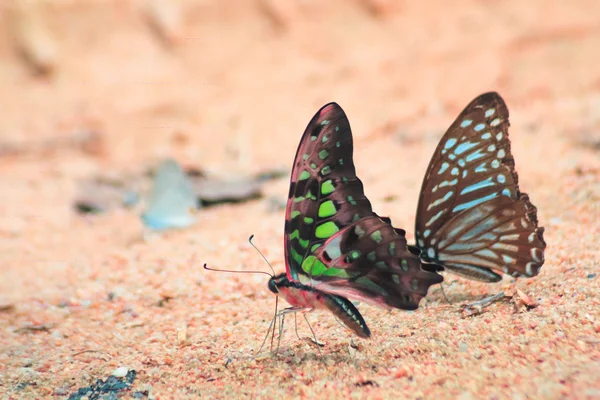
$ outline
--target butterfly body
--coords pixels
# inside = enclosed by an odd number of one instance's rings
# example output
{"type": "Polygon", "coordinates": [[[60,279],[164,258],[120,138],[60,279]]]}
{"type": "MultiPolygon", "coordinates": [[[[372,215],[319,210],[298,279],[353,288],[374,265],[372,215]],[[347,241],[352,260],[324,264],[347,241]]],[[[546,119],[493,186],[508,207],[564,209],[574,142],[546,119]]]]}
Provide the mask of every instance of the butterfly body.
{"type": "Polygon", "coordinates": [[[417,243],[410,248],[414,254],[418,254],[423,262],[441,266],[445,269],[468,278],[488,282],[497,282],[503,278],[497,272],[518,276],[531,277],[538,274],[543,263],[546,244],[543,238],[544,227],[538,227],[537,210],[526,193],[520,192],[508,134],[508,110],[502,98],[496,93],[485,93],[472,101],[448,129],[435,151],[424,178],[418,205],[415,232],[417,243]]]}
{"type": "Polygon", "coordinates": [[[363,318],[352,302],[343,297],[330,294],[319,290],[312,286],[289,280],[285,273],[272,277],[269,281],[269,289],[274,293],[282,297],[297,311],[304,311],[309,312],[315,309],[326,309],[330,311],[348,327],[360,337],[366,338],[370,337],[370,331],[363,318]]]}
{"type": "Polygon", "coordinates": [[[442,277],[433,270],[422,270],[420,260],[408,251],[404,230],[393,228],[390,220],[373,213],[369,200],[365,197],[362,183],[356,174],[352,158],[353,148],[351,131],[346,115],[336,103],[330,103],[321,108],[309,123],[299,145],[294,162],[286,211],[286,220],[284,232],[284,244],[286,259],[286,274],[272,279],[269,284],[270,290],[287,299],[292,306],[306,309],[327,308],[360,337],[369,337],[369,330],[358,310],[346,297],[361,300],[381,307],[414,310],[431,285],[442,281],[442,277]]]}

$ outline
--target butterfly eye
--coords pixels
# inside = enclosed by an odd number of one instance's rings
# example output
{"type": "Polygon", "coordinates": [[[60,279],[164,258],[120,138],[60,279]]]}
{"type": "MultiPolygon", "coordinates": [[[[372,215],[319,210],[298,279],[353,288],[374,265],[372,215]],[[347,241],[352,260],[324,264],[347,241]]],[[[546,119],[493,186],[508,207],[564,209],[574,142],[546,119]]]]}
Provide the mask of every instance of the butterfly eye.
{"type": "Polygon", "coordinates": [[[279,290],[277,286],[276,282],[274,278],[271,278],[268,283],[268,288],[272,293],[277,294],[279,293],[279,290]]]}

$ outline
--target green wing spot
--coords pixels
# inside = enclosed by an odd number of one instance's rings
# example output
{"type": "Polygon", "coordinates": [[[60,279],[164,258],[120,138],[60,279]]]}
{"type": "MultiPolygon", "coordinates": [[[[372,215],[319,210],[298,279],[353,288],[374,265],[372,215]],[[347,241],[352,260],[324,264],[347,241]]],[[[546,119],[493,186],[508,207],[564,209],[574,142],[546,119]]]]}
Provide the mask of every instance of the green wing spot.
{"type": "Polygon", "coordinates": [[[348,196],[347,199],[350,204],[354,206],[358,203],[353,199],[353,196],[348,196]]]}
{"type": "Polygon", "coordinates": [[[355,250],[350,253],[350,257],[354,260],[358,259],[360,257],[361,253],[360,251],[356,250],[355,250]]]}
{"type": "Polygon", "coordinates": [[[387,270],[388,268],[387,264],[385,262],[381,261],[377,261],[375,264],[376,267],[383,270],[387,270]]]}
{"type": "Polygon", "coordinates": [[[315,236],[320,239],[328,238],[330,237],[339,231],[339,229],[337,225],[333,222],[332,221],[328,221],[318,226],[315,231],[315,236]]]}
{"type": "Polygon", "coordinates": [[[323,195],[327,195],[333,192],[335,189],[333,185],[331,180],[327,180],[321,184],[321,194],[323,195]]]}
{"type": "Polygon", "coordinates": [[[310,158],[309,154],[305,153],[305,155],[304,153],[302,157],[303,159],[304,160],[308,160],[309,156],[310,158]]]}
{"type": "Polygon", "coordinates": [[[310,255],[302,262],[301,266],[304,271],[311,276],[317,276],[321,275],[326,271],[327,267],[314,256],[310,255]]]}
{"type": "Polygon", "coordinates": [[[301,202],[305,200],[305,197],[301,196],[293,198],[293,202],[296,203],[301,202]]]}
{"type": "Polygon", "coordinates": [[[312,224],[314,221],[314,219],[309,217],[304,217],[304,222],[308,224],[312,224]]]}
{"type": "Polygon", "coordinates": [[[291,248],[290,251],[292,258],[298,265],[302,265],[303,261],[303,256],[298,253],[294,248],[291,248]]]}
{"type": "Polygon", "coordinates": [[[322,150],[318,153],[320,159],[323,160],[327,158],[329,154],[327,150],[324,149],[322,150]]]}
{"type": "Polygon", "coordinates": [[[333,276],[341,278],[343,278],[348,279],[352,277],[343,269],[333,268],[329,268],[321,275],[326,276],[333,276]]]}
{"type": "Polygon", "coordinates": [[[317,167],[318,166],[314,163],[311,163],[310,166],[312,169],[316,169],[317,167]]]}
{"type": "Polygon", "coordinates": [[[308,179],[312,176],[311,175],[308,171],[304,170],[300,175],[298,179],[298,181],[300,181],[308,179]]]}
{"type": "Polygon", "coordinates": [[[319,243],[312,245],[310,252],[311,250],[311,253],[314,253],[320,246],[321,248],[321,244],[319,243]]]}
{"type": "Polygon", "coordinates": [[[364,229],[363,229],[358,225],[356,226],[355,227],[355,232],[358,237],[361,238],[363,237],[365,233],[364,229]]]}
{"type": "Polygon", "coordinates": [[[348,183],[348,179],[346,177],[342,177],[342,182],[344,183],[348,183]]]}
{"type": "Polygon", "coordinates": [[[293,219],[300,215],[301,213],[302,212],[296,210],[291,212],[291,219],[293,219]]]}
{"type": "Polygon", "coordinates": [[[295,229],[290,235],[290,239],[297,239],[301,246],[306,249],[308,247],[309,241],[310,240],[304,240],[300,238],[300,234],[298,229],[295,229]]]}
{"type": "Polygon", "coordinates": [[[316,194],[315,196],[310,190],[309,190],[306,195],[306,198],[312,200],[317,200],[316,194]]]}
{"type": "Polygon", "coordinates": [[[325,166],[321,169],[321,173],[322,175],[326,175],[330,173],[331,173],[331,167],[329,166],[325,166]]]}
{"type": "Polygon", "coordinates": [[[324,202],[319,206],[318,215],[320,218],[324,218],[329,217],[334,215],[337,211],[333,202],[333,201],[329,200],[324,202]]]}
{"type": "Polygon", "coordinates": [[[339,142],[336,142],[336,147],[338,147],[338,149],[341,145],[341,142],[337,141],[339,142]]]}
{"type": "Polygon", "coordinates": [[[335,129],[336,132],[339,131],[339,126],[336,126],[335,129]]]}
{"type": "Polygon", "coordinates": [[[395,242],[390,242],[389,247],[389,252],[390,256],[394,257],[395,255],[395,242]]]}
{"type": "Polygon", "coordinates": [[[399,275],[396,274],[392,274],[392,278],[394,282],[394,283],[399,284],[400,284],[400,279],[399,275]]]}
{"type": "Polygon", "coordinates": [[[378,230],[371,234],[371,238],[377,243],[380,243],[382,239],[382,236],[380,231],[378,230]]]}
{"type": "Polygon", "coordinates": [[[339,162],[340,166],[343,166],[344,162],[343,164],[343,159],[339,159],[339,162]]]}
{"type": "Polygon", "coordinates": [[[324,126],[328,125],[330,121],[328,120],[323,120],[321,123],[322,126],[324,126]]]}
{"type": "Polygon", "coordinates": [[[330,137],[326,134],[325,134],[322,139],[322,143],[324,143],[328,141],[330,137]]]}
{"type": "Polygon", "coordinates": [[[412,289],[416,291],[418,290],[419,286],[419,281],[417,279],[413,279],[412,282],[412,289]]]}
{"type": "Polygon", "coordinates": [[[311,141],[316,141],[318,137],[319,136],[311,136],[311,141]]]}
{"type": "Polygon", "coordinates": [[[401,262],[401,267],[403,271],[408,272],[409,268],[408,269],[408,264],[406,259],[402,259],[401,262]]]}
{"type": "Polygon", "coordinates": [[[357,213],[356,213],[353,218],[352,222],[356,222],[357,221],[361,218],[359,214],[357,213]]]}
{"type": "Polygon", "coordinates": [[[376,261],[377,257],[375,251],[371,251],[371,252],[367,254],[367,259],[370,261],[374,261],[372,262],[376,261]]]}
{"type": "Polygon", "coordinates": [[[345,270],[336,268],[329,268],[316,257],[311,255],[306,258],[302,263],[302,269],[310,276],[333,276],[343,278],[350,278],[350,276],[345,270]]]}

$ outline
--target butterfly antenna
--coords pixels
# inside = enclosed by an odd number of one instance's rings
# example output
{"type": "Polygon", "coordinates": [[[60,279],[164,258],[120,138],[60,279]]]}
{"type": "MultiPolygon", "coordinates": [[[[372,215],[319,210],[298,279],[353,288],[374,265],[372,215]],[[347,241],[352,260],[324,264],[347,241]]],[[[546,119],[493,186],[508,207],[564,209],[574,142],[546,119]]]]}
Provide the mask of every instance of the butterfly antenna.
{"type": "Polygon", "coordinates": [[[204,269],[212,271],[220,272],[239,273],[258,273],[265,274],[272,277],[273,275],[267,272],[263,271],[242,271],[230,270],[218,269],[207,267],[207,266],[206,262],[203,267],[204,269]]]}
{"type": "Polygon", "coordinates": [[[252,240],[254,237],[253,233],[249,238],[248,240],[251,246],[255,248],[262,257],[267,264],[268,264],[271,269],[273,273],[272,277],[273,276],[275,275],[275,272],[272,266],[262,252],[256,247],[252,241],[252,240]]]}

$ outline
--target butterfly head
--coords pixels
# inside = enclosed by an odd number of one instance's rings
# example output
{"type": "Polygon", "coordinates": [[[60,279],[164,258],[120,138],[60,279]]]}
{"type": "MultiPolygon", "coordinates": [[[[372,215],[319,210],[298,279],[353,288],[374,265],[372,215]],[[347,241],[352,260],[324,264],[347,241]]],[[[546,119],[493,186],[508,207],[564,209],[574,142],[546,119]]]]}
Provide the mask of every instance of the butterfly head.
{"type": "Polygon", "coordinates": [[[268,285],[268,289],[273,293],[277,295],[280,291],[280,288],[285,287],[285,285],[289,282],[286,273],[280,273],[282,274],[272,276],[269,280],[268,285]]]}

